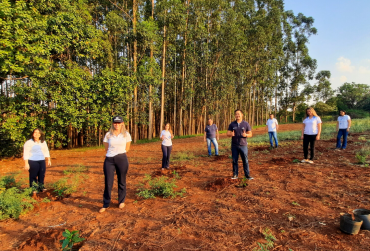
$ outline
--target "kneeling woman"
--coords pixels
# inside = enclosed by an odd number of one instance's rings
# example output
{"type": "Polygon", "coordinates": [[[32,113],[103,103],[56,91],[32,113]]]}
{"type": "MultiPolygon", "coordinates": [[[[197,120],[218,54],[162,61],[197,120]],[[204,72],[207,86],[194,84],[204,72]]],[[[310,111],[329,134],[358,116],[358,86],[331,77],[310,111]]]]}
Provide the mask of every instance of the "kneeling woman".
{"type": "Polygon", "coordinates": [[[40,129],[37,128],[32,131],[30,138],[24,145],[24,152],[23,157],[25,161],[25,170],[29,170],[29,183],[31,188],[34,184],[39,192],[40,191],[44,190],[44,181],[46,169],[45,157],[48,163],[48,166],[51,166],[50,156],[47,144],[46,145],[45,137],[43,133],[40,129]]]}
{"type": "Polygon", "coordinates": [[[126,177],[129,165],[126,153],[128,152],[130,148],[131,138],[130,134],[126,131],[124,122],[121,116],[115,116],[110,130],[105,136],[103,142],[106,152],[106,156],[103,167],[105,179],[105,188],[103,198],[103,207],[98,211],[101,213],[105,211],[109,207],[111,200],[111,191],[113,186],[114,178],[114,173],[116,170],[118,182],[118,196],[119,208],[123,208],[125,205],[124,203],[126,195],[126,177]]]}

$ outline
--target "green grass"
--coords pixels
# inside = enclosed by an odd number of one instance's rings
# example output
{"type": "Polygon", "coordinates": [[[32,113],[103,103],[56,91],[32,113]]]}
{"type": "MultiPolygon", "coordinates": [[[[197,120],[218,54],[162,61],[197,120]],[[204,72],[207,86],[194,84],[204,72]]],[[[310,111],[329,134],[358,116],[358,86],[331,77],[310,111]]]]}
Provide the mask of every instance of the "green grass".
{"type": "Polygon", "coordinates": [[[89,150],[98,149],[104,149],[104,145],[100,145],[102,146],[94,146],[88,147],[84,147],[73,149],[74,152],[85,152],[89,150]]]}
{"type": "Polygon", "coordinates": [[[178,152],[178,153],[172,156],[171,157],[171,161],[182,161],[191,160],[197,157],[191,152],[178,152]]]}
{"type": "Polygon", "coordinates": [[[179,178],[179,176],[170,180],[168,177],[164,176],[153,178],[149,175],[145,173],[145,178],[143,179],[143,183],[139,183],[138,185],[139,187],[137,191],[137,196],[146,199],[155,198],[158,196],[165,198],[175,198],[178,196],[182,197],[185,192],[186,194],[186,189],[184,188],[180,190],[182,191],[175,191],[174,188],[178,188],[176,184],[177,180],[175,179],[179,178]]]}

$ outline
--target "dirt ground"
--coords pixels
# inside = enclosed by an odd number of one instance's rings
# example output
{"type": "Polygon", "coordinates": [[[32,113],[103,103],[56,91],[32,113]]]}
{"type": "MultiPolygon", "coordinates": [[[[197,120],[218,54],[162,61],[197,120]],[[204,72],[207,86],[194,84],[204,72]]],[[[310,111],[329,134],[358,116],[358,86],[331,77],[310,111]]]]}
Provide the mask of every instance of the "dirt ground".
{"type": "MultiPolygon", "coordinates": [[[[161,142],[133,145],[128,155],[130,165],[127,180],[127,188],[126,208],[118,209],[118,201],[114,199],[109,209],[103,214],[97,213],[101,206],[104,186],[103,166],[104,149],[97,149],[82,151],[78,149],[51,151],[53,165],[46,170],[46,185],[64,177],[63,170],[76,165],[84,165],[90,168],[86,174],[90,177],[79,185],[79,191],[64,199],[41,204],[32,211],[16,220],[0,221],[0,250],[61,250],[60,242],[64,229],[79,230],[85,241],[76,246],[75,250],[246,250],[252,250],[260,243],[264,243],[263,229],[269,228],[276,238],[273,250],[369,250],[370,242],[370,231],[361,230],[358,235],[346,235],[339,230],[339,213],[351,212],[358,208],[370,208],[370,186],[369,181],[370,169],[356,164],[355,153],[362,146],[352,142],[359,142],[358,137],[362,135],[369,139],[370,133],[362,134],[351,134],[350,143],[346,151],[334,151],[335,140],[318,141],[316,149],[316,159],[314,164],[294,163],[303,158],[302,141],[281,143],[281,148],[269,150],[267,141],[265,147],[249,147],[249,159],[251,174],[255,179],[243,188],[236,186],[241,182],[231,180],[232,170],[230,144],[223,144],[220,148],[225,152],[219,157],[207,157],[206,144],[201,137],[174,140],[172,154],[185,151],[193,153],[197,158],[186,161],[173,161],[170,165],[171,171],[176,170],[182,178],[178,182],[178,189],[186,188],[187,192],[183,198],[169,199],[158,198],[146,200],[136,197],[137,184],[141,182],[145,174],[157,175],[161,174],[161,142]]],[[[22,159],[0,161],[0,175],[22,171],[23,163],[22,159]]],[[[280,125],[280,130],[300,130],[301,124],[280,125]]],[[[117,198],[117,186],[115,181],[112,198],[117,198]]],[[[254,134],[264,133],[264,128],[254,129],[254,134]]],[[[24,171],[19,177],[27,180],[28,174],[24,171]]],[[[244,176],[240,161],[239,178],[244,176]]],[[[171,177],[172,173],[167,171],[162,174],[171,177]]],[[[51,195],[42,192],[40,198],[51,195]]]]}

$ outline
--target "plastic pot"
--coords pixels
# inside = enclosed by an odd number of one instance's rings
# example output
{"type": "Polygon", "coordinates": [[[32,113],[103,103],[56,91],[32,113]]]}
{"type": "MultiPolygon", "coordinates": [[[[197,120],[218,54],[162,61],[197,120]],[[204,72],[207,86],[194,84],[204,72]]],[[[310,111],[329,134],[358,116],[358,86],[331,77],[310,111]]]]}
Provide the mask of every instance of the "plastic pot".
{"type": "Polygon", "coordinates": [[[353,211],[354,215],[358,217],[359,219],[363,220],[363,224],[362,224],[361,228],[366,230],[370,230],[370,210],[364,209],[356,209],[354,210],[353,211]]]}
{"type": "Polygon", "coordinates": [[[345,213],[347,214],[342,214],[340,217],[340,228],[342,232],[349,234],[358,234],[359,231],[363,222],[362,220],[355,215],[355,220],[352,219],[352,215],[345,213]]]}

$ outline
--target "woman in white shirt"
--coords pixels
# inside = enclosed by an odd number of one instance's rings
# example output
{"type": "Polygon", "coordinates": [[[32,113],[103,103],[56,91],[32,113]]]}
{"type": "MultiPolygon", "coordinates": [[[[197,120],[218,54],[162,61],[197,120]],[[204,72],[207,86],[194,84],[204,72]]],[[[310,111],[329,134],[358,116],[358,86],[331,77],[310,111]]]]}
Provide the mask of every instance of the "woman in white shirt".
{"type": "Polygon", "coordinates": [[[160,135],[160,139],[162,140],[162,146],[161,144],[163,154],[162,163],[162,170],[167,169],[169,169],[169,164],[170,156],[172,149],[172,140],[171,140],[174,136],[170,127],[170,123],[166,123],[160,135]]]}
{"type": "Polygon", "coordinates": [[[51,166],[51,162],[48,147],[46,143],[44,133],[39,129],[37,128],[33,130],[30,136],[31,139],[27,141],[24,145],[24,149],[23,156],[25,163],[24,169],[29,171],[29,183],[31,188],[35,184],[38,190],[40,191],[44,190],[44,181],[46,169],[46,165],[45,160],[46,159],[48,163],[48,166],[51,166]]]}
{"type": "Polygon", "coordinates": [[[304,139],[303,140],[304,159],[300,162],[305,163],[313,163],[315,141],[320,139],[322,122],[320,118],[312,107],[310,107],[306,109],[306,117],[303,122],[303,126],[302,130],[301,139],[304,139]],[[310,155],[310,159],[308,159],[308,145],[310,145],[310,149],[311,153],[310,155]]]}
{"type": "Polygon", "coordinates": [[[116,170],[118,182],[118,197],[119,209],[124,208],[125,204],[126,190],[126,177],[129,165],[126,153],[130,150],[131,138],[130,134],[126,131],[122,116],[116,116],[113,118],[113,122],[109,132],[105,136],[103,143],[105,148],[106,156],[103,169],[104,173],[105,181],[105,186],[103,198],[103,207],[98,211],[101,213],[105,211],[109,207],[111,200],[111,191],[113,186],[114,178],[114,173],[116,170]]]}

